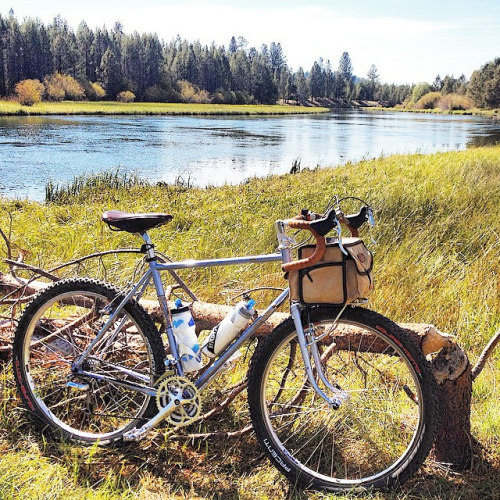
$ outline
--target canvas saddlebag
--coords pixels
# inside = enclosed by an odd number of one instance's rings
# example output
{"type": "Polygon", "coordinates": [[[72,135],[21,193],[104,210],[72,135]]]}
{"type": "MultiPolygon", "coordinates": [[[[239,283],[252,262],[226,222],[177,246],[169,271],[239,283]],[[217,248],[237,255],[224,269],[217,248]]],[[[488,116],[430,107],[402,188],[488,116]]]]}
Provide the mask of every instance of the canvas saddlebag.
{"type": "MultiPolygon", "coordinates": [[[[357,299],[366,298],[374,287],[372,274],[373,260],[373,255],[366,247],[363,241],[358,238],[343,238],[342,243],[344,248],[348,253],[347,257],[340,249],[337,240],[328,240],[324,257],[319,262],[310,267],[289,273],[290,299],[306,305],[324,304],[335,305],[342,305],[352,302],[357,299]]],[[[299,248],[298,259],[306,258],[314,253],[315,245],[307,245],[299,248]]]]}

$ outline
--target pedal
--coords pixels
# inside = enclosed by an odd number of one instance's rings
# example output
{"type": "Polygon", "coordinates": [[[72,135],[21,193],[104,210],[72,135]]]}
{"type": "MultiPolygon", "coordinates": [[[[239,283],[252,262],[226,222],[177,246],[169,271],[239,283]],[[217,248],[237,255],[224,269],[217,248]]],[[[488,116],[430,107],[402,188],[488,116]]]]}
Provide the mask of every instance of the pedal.
{"type": "Polygon", "coordinates": [[[147,435],[149,429],[143,430],[143,428],[135,428],[123,434],[123,440],[127,442],[136,441],[137,441],[143,438],[147,435]]]}

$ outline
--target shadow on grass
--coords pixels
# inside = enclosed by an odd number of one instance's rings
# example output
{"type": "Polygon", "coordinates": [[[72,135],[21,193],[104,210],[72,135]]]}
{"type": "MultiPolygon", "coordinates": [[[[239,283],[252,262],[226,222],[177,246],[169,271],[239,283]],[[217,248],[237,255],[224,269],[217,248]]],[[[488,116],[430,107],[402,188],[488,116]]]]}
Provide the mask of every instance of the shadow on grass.
{"type": "MultiPolygon", "coordinates": [[[[47,431],[39,432],[16,396],[13,379],[9,376],[3,378],[0,424],[0,444],[11,452],[33,450],[33,460],[37,462],[37,453],[73,473],[70,477],[81,487],[91,490],[105,485],[118,496],[123,492],[138,491],[146,487],[167,494],[178,494],[187,498],[196,497],[225,499],[240,498],[278,498],[298,500],[309,498],[336,498],[332,496],[312,492],[302,493],[289,483],[270,465],[253,435],[237,439],[215,438],[204,440],[168,441],[167,429],[160,429],[143,441],[112,447],[84,447],[65,442],[55,441],[47,431]]],[[[497,450],[486,448],[475,440],[473,465],[470,470],[457,473],[429,459],[419,473],[397,491],[360,495],[356,498],[416,499],[439,498],[500,499],[500,458],[497,450]]],[[[203,430],[234,430],[241,426],[237,415],[229,408],[210,423],[203,430]]],[[[200,432],[200,427],[186,431],[200,432]]]]}

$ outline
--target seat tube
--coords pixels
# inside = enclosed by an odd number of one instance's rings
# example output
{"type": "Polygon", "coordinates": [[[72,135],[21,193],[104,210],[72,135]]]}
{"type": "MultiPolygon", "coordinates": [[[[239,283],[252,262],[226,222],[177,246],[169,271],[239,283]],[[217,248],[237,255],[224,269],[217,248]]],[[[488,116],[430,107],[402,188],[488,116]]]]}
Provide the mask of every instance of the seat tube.
{"type": "Polygon", "coordinates": [[[172,324],[170,318],[170,314],[160,273],[156,267],[157,259],[154,249],[154,247],[148,234],[145,232],[141,234],[146,244],[146,250],[147,260],[150,266],[159,304],[164,318],[167,337],[170,349],[179,375],[182,376],[184,375],[178,349],[177,342],[173,333],[172,324]]]}

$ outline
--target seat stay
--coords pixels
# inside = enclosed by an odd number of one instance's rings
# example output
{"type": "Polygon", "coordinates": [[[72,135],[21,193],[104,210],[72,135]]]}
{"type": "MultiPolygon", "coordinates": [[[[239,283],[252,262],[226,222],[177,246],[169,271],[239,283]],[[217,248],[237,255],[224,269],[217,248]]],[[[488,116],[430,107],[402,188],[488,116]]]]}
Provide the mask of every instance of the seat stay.
{"type": "Polygon", "coordinates": [[[152,270],[148,269],[138,282],[132,289],[122,300],[118,305],[115,310],[110,316],[105,324],[97,334],[96,336],[84,351],[73,364],[74,369],[79,370],[84,360],[96,345],[104,336],[111,326],[117,316],[122,310],[126,304],[137,292],[144,284],[148,282],[152,274],[152,270]]]}

